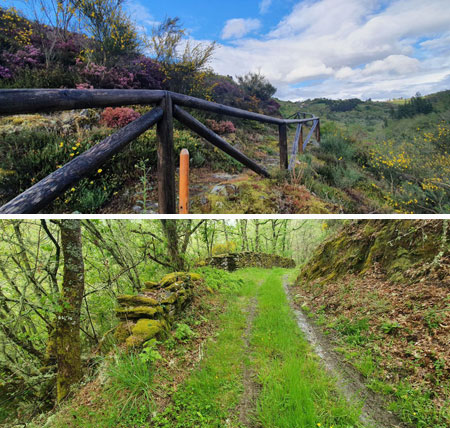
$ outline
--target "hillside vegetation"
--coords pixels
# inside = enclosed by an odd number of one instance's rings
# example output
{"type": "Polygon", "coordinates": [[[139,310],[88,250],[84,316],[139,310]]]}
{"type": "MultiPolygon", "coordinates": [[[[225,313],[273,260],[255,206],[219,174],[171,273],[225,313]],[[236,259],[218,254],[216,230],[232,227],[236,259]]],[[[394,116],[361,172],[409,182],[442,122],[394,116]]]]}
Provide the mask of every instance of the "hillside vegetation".
{"type": "Polygon", "coordinates": [[[390,399],[389,408],[397,412],[406,423],[419,427],[447,427],[450,422],[450,356],[449,352],[450,294],[450,233],[448,221],[394,221],[372,220],[349,223],[318,247],[310,261],[300,270],[294,291],[298,305],[333,337],[338,350],[365,377],[367,385],[374,391],[383,393],[390,399]]]}

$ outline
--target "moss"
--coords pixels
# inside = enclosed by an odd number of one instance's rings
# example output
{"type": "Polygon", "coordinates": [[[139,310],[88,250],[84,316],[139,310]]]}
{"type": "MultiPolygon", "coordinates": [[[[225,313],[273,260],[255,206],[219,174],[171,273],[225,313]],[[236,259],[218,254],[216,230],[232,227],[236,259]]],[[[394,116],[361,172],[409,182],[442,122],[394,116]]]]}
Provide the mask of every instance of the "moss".
{"type": "Polygon", "coordinates": [[[145,281],[144,284],[145,287],[143,288],[146,289],[151,290],[156,289],[160,287],[160,284],[158,282],[150,281],[145,281]]]}
{"type": "Polygon", "coordinates": [[[121,295],[116,298],[121,306],[129,306],[133,307],[140,306],[158,306],[158,301],[152,298],[144,296],[125,295],[121,295]]]}
{"type": "Polygon", "coordinates": [[[183,282],[183,281],[187,282],[191,280],[191,279],[195,281],[202,278],[199,274],[187,272],[175,272],[166,275],[161,279],[160,283],[159,283],[162,288],[165,288],[172,284],[176,282],[183,282]]]}
{"type": "Polygon", "coordinates": [[[166,305],[173,305],[177,301],[179,296],[178,293],[172,293],[170,296],[162,300],[161,299],[161,304],[166,305]]]}
{"type": "Polygon", "coordinates": [[[114,335],[118,343],[123,343],[132,333],[132,329],[135,325],[137,323],[130,321],[120,322],[116,329],[114,335]]]}
{"type": "Polygon", "coordinates": [[[151,307],[141,306],[136,307],[130,307],[116,310],[117,316],[121,319],[129,319],[150,318],[157,318],[161,314],[163,314],[163,310],[161,306],[151,307]]]}
{"type": "Polygon", "coordinates": [[[157,336],[162,334],[167,327],[167,324],[163,321],[158,320],[140,319],[132,329],[132,335],[126,339],[126,344],[128,348],[139,347],[145,342],[157,336]]]}

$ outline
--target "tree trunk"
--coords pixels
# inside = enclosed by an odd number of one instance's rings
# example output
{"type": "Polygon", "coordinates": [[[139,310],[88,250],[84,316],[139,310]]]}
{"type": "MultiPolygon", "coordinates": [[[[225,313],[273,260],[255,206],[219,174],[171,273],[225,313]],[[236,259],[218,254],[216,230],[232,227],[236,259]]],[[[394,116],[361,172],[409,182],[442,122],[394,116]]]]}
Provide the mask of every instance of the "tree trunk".
{"type": "Polygon", "coordinates": [[[60,220],[61,234],[61,244],[64,262],[64,266],[62,290],[60,298],[61,311],[57,314],[56,327],[57,373],[57,402],[59,403],[68,395],[71,386],[79,381],[82,376],[81,361],[80,316],[82,300],[84,292],[84,265],[82,251],[81,226],[80,220],[60,220]]]}
{"type": "Polygon", "coordinates": [[[162,219],[161,222],[165,236],[167,240],[168,251],[171,264],[175,270],[179,271],[183,271],[185,268],[185,262],[182,256],[179,251],[179,240],[177,228],[177,220],[172,220],[162,219]]]}

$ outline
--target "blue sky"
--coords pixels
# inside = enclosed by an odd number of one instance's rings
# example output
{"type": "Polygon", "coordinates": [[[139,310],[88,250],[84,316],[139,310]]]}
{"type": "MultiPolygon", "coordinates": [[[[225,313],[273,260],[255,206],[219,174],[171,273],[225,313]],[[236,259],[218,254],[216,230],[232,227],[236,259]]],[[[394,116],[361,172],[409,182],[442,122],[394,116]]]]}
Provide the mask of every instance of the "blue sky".
{"type": "MultiPolygon", "coordinates": [[[[260,71],[278,88],[276,95],[282,99],[299,100],[318,97],[339,98],[357,98],[379,100],[410,96],[418,92],[425,94],[450,88],[450,0],[215,0],[128,0],[126,7],[143,32],[150,34],[152,26],[167,17],[179,16],[193,43],[217,42],[217,49],[210,65],[216,72],[233,76],[260,71]]],[[[12,0],[20,10],[19,0],[12,0]]]]}
{"type": "Polygon", "coordinates": [[[218,47],[211,65],[219,73],[235,76],[260,71],[278,88],[277,96],[283,99],[297,100],[316,97],[345,98],[353,97],[379,99],[409,97],[417,92],[424,94],[450,88],[450,0],[265,0],[241,1],[198,0],[194,1],[171,0],[163,3],[153,0],[129,0],[128,7],[144,29],[168,16],[179,16],[191,39],[198,42],[217,41],[218,47]]]}

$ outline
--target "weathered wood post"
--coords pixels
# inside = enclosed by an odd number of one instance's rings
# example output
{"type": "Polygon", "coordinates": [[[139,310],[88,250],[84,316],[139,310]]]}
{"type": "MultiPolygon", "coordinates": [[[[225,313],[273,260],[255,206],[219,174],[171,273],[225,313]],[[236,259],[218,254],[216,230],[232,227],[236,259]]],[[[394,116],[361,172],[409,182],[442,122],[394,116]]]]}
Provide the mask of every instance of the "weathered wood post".
{"type": "Polygon", "coordinates": [[[303,130],[303,126],[301,126],[300,134],[298,144],[298,149],[299,153],[303,153],[304,152],[303,148],[304,140],[303,130]]]}
{"type": "Polygon", "coordinates": [[[166,92],[161,102],[161,107],[164,112],[163,118],[159,121],[157,126],[158,144],[158,188],[159,214],[176,214],[176,196],[175,173],[174,147],[173,136],[173,108],[172,99],[168,91],[166,92]]]}
{"type": "Polygon", "coordinates": [[[320,125],[320,120],[318,119],[317,118],[316,134],[316,140],[319,144],[321,140],[320,125]]]}
{"type": "Polygon", "coordinates": [[[288,124],[284,123],[279,125],[279,140],[280,162],[280,168],[285,170],[288,169],[288,155],[287,134],[287,125],[288,124]]]}

